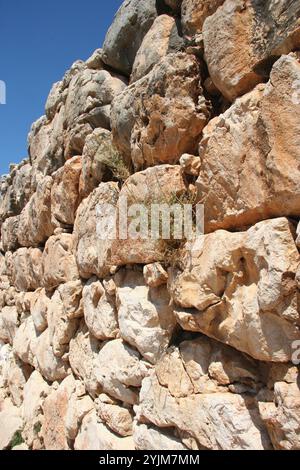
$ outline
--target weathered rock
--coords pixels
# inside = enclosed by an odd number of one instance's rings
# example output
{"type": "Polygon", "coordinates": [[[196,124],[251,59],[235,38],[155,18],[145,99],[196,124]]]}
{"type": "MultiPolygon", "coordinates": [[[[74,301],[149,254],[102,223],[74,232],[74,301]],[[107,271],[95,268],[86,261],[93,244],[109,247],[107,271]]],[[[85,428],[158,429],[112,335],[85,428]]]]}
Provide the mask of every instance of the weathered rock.
{"type": "Polygon", "coordinates": [[[148,32],[145,36],[141,45],[136,55],[131,76],[131,83],[132,83],[142,78],[149,73],[156,64],[169,53],[178,52],[183,46],[183,39],[179,36],[178,25],[175,19],[167,15],[159,15],[148,32]]]}
{"type": "Polygon", "coordinates": [[[35,327],[38,332],[43,332],[47,328],[48,324],[48,313],[50,305],[50,300],[51,298],[44,288],[39,288],[33,294],[30,304],[30,311],[35,327]]]}
{"type": "Polygon", "coordinates": [[[6,343],[12,344],[17,330],[19,325],[19,321],[18,314],[16,307],[12,306],[5,306],[0,312],[0,340],[6,343]]]}
{"type": "Polygon", "coordinates": [[[51,192],[51,214],[54,225],[73,225],[75,220],[76,211],[79,204],[79,182],[82,166],[82,161],[81,157],[74,157],[65,163],[64,167],[63,167],[53,174],[53,184],[51,192]]]}
{"type": "Polygon", "coordinates": [[[99,341],[90,334],[83,320],[74,338],[70,341],[69,358],[71,368],[75,376],[83,380],[86,389],[91,396],[94,397],[98,396],[101,391],[101,387],[97,381],[95,369],[97,358],[101,344],[99,341]]]}
{"type": "Polygon", "coordinates": [[[210,231],[220,228],[230,229],[253,224],[260,220],[278,216],[290,216],[299,217],[299,144],[298,117],[300,113],[299,99],[300,65],[296,58],[292,55],[282,57],[273,67],[270,81],[266,86],[261,85],[252,92],[238,100],[229,110],[211,122],[204,133],[204,138],[200,147],[201,169],[197,183],[200,201],[205,205],[205,230],[210,231]]]}
{"type": "MultiPolygon", "coordinates": [[[[145,419],[159,427],[175,427],[180,432],[196,440],[199,449],[257,449],[270,448],[269,440],[261,422],[255,400],[249,396],[232,394],[222,387],[217,387],[208,377],[209,363],[214,360],[213,349],[217,350],[216,343],[211,343],[205,338],[196,342],[186,342],[181,344],[179,350],[171,349],[161,360],[156,367],[143,382],[140,397],[140,404],[137,408],[137,420],[145,419]]],[[[236,366],[236,373],[238,373],[241,363],[236,366]]],[[[245,362],[243,366],[247,368],[250,363],[245,362]]],[[[241,356],[240,361],[245,360],[241,356]]],[[[235,353],[237,358],[239,353],[235,353]]]]}
{"type": "Polygon", "coordinates": [[[20,415],[20,410],[16,407],[12,407],[0,412],[0,420],[1,424],[0,431],[0,450],[8,449],[11,445],[16,434],[22,431],[23,423],[22,419],[20,415]]]}
{"type": "Polygon", "coordinates": [[[24,422],[24,428],[22,434],[28,446],[32,447],[34,440],[39,439],[39,434],[41,429],[43,418],[43,412],[42,407],[45,399],[51,391],[50,387],[38,371],[34,371],[25,385],[24,390],[24,400],[22,408],[22,415],[24,422]]]}
{"type": "Polygon", "coordinates": [[[129,76],[133,65],[136,54],[140,47],[144,37],[153,23],[157,15],[156,4],[156,0],[128,0],[121,5],[116,15],[113,23],[107,33],[104,43],[102,60],[108,65],[125,75],[129,76]]]}
{"type": "Polygon", "coordinates": [[[63,380],[70,372],[69,364],[66,358],[57,357],[54,353],[51,343],[50,333],[50,329],[48,327],[39,337],[34,344],[33,350],[37,364],[36,368],[40,371],[42,375],[46,380],[51,382],[63,380]]]}
{"type": "Polygon", "coordinates": [[[110,429],[117,434],[123,437],[132,436],[133,432],[133,417],[131,412],[127,409],[122,407],[115,404],[105,403],[99,399],[97,405],[96,403],[96,408],[98,415],[103,423],[110,429]]]}
{"type": "Polygon", "coordinates": [[[13,350],[18,357],[26,364],[28,364],[37,369],[37,361],[35,355],[35,347],[37,339],[37,334],[32,317],[28,317],[20,326],[16,333],[13,343],[13,350]]]}
{"type": "Polygon", "coordinates": [[[77,280],[79,276],[74,253],[75,240],[72,234],[63,233],[59,235],[55,235],[49,238],[45,246],[45,249],[43,255],[43,282],[45,287],[49,290],[54,288],[64,283],[77,280]]]}
{"type": "Polygon", "coordinates": [[[31,367],[21,362],[15,354],[11,351],[7,360],[2,368],[2,374],[4,382],[4,386],[8,389],[9,393],[14,405],[18,407],[22,406],[23,398],[23,393],[24,387],[32,371],[31,367]]]}
{"type": "Polygon", "coordinates": [[[191,37],[202,32],[204,21],[210,16],[215,13],[219,6],[223,4],[225,0],[183,0],[181,9],[182,15],[182,26],[184,34],[191,37]]]}
{"type": "Polygon", "coordinates": [[[74,377],[71,375],[66,378],[60,385],[57,390],[53,391],[45,400],[43,406],[44,419],[41,431],[44,440],[45,450],[68,450],[69,446],[67,438],[67,434],[65,424],[65,420],[67,412],[68,404],[72,394],[75,390],[76,385],[74,377]]]}
{"type": "Polygon", "coordinates": [[[40,172],[44,175],[50,175],[64,164],[64,148],[63,144],[64,136],[64,107],[62,106],[59,112],[53,118],[52,122],[47,121],[46,117],[44,116],[34,123],[31,128],[28,138],[29,153],[31,162],[35,172],[40,172]]]}
{"type": "Polygon", "coordinates": [[[300,44],[300,32],[298,19],[300,12],[300,4],[292,0],[268,0],[264,2],[255,2],[240,0],[226,0],[224,4],[211,16],[206,21],[203,28],[203,34],[205,49],[205,55],[211,77],[224,96],[232,101],[237,97],[251,90],[254,86],[268,77],[270,65],[275,58],[299,48],[300,44]]]}
{"type": "Polygon", "coordinates": [[[260,403],[259,406],[261,416],[267,427],[274,448],[278,450],[300,450],[300,392],[298,383],[288,384],[284,382],[277,382],[275,385],[275,403],[260,403]]]}
{"type": "Polygon", "coordinates": [[[68,404],[67,412],[65,418],[65,423],[67,434],[67,438],[72,441],[75,440],[81,425],[82,421],[87,414],[94,409],[94,403],[90,396],[86,395],[80,396],[75,392],[71,397],[68,404]]]}
{"type": "Polygon", "coordinates": [[[134,167],[136,171],[144,168],[162,163],[177,163],[182,154],[186,152],[194,153],[201,137],[201,133],[208,120],[210,112],[208,103],[204,98],[201,85],[199,64],[193,56],[182,53],[169,54],[156,65],[149,74],[129,87],[115,99],[112,105],[112,119],[113,141],[118,149],[128,161],[132,160],[134,167]]]}
{"type": "Polygon", "coordinates": [[[105,174],[105,161],[110,161],[112,154],[112,143],[111,132],[105,129],[97,128],[88,136],[83,150],[82,165],[81,188],[84,196],[88,196],[102,181],[105,174]]]}
{"type": "Polygon", "coordinates": [[[95,278],[91,278],[83,289],[83,304],[85,321],[89,330],[94,337],[100,340],[115,339],[119,331],[116,308],[113,301],[106,293],[100,281],[95,278]]]}
{"type": "Polygon", "coordinates": [[[149,264],[144,267],[143,272],[145,281],[148,286],[153,288],[158,287],[167,283],[168,277],[168,275],[160,263],[152,263],[154,264],[149,264]]]}
{"type": "Polygon", "coordinates": [[[192,155],[186,154],[184,154],[180,159],[180,164],[182,169],[185,174],[192,176],[199,176],[200,171],[201,167],[201,159],[192,155]]]}
{"type": "MultiPolygon", "coordinates": [[[[98,247],[99,265],[104,267],[108,265],[113,266],[120,266],[128,264],[147,264],[165,260],[167,247],[161,236],[152,236],[151,229],[155,230],[155,225],[160,215],[152,215],[152,205],[157,204],[174,205],[187,190],[185,182],[179,166],[160,165],[132,175],[126,182],[122,188],[117,208],[117,228],[115,237],[110,237],[111,233],[109,223],[107,233],[104,238],[112,238],[104,244],[102,240],[98,247]],[[141,213],[140,208],[135,209],[138,203],[144,208],[145,216],[141,213]],[[125,234],[121,234],[120,225],[125,228],[125,234]]],[[[164,233],[164,238],[171,238],[172,234],[167,237],[164,233]]]]}
{"type": "Polygon", "coordinates": [[[103,269],[99,268],[97,248],[99,244],[105,245],[104,240],[99,240],[100,235],[97,234],[97,208],[102,205],[108,204],[115,205],[118,199],[119,191],[116,183],[102,183],[99,187],[92,192],[89,197],[82,201],[78,209],[74,227],[74,232],[76,257],[79,273],[81,277],[88,279],[93,275],[104,276],[109,273],[109,267],[103,265],[103,269]]]}
{"type": "Polygon", "coordinates": [[[183,271],[173,272],[175,277],[170,284],[174,302],[179,306],[174,310],[181,327],[190,331],[200,331],[207,335],[247,353],[258,360],[278,362],[287,362],[292,360],[292,342],[299,339],[299,315],[297,309],[298,295],[294,279],[299,261],[299,257],[288,220],[283,218],[259,222],[247,232],[233,233],[221,231],[200,237],[186,254],[183,271]]]}
{"type": "Polygon", "coordinates": [[[21,246],[29,247],[32,246],[38,246],[44,243],[48,237],[52,235],[55,227],[51,222],[51,189],[53,181],[51,177],[47,176],[38,183],[36,193],[31,198],[21,213],[19,221],[18,232],[18,241],[21,246]]]}
{"type": "Polygon", "coordinates": [[[148,368],[146,364],[140,361],[138,353],[129,346],[128,346],[120,339],[110,341],[103,345],[98,355],[95,366],[95,372],[98,383],[102,386],[104,392],[121,401],[129,404],[133,404],[137,403],[138,397],[138,387],[140,387],[143,379],[148,373],[148,368]]]}
{"type": "Polygon", "coordinates": [[[8,260],[11,268],[10,278],[12,283],[18,291],[33,291],[41,286],[42,278],[42,251],[38,248],[21,248],[14,252],[8,260]]]}
{"type": "Polygon", "coordinates": [[[19,216],[14,216],[16,217],[11,217],[5,220],[1,227],[1,238],[2,246],[4,251],[13,251],[17,249],[19,245],[18,244],[18,234],[19,220],[19,216]]]}
{"type": "Polygon", "coordinates": [[[136,423],[134,427],[134,432],[133,436],[135,445],[137,450],[151,450],[155,451],[160,450],[167,450],[186,451],[187,449],[180,440],[169,434],[165,431],[156,427],[144,424],[136,423]]]}
{"type": "Polygon", "coordinates": [[[138,350],[145,359],[155,364],[168,347],[176,325],[176,321],[174,316],[172,307],[170,307],[170,298],[167,290],[165,286],[151,289],[145,285],[143,274],[132,271],[125,271],[117,276],[117,299],[120,334],[123,339],[138,350]]]}
{"type": "Polygon", "coordinates": [[[134,450],[134,444],[131,437],[122,438],[111,432],[100,420],[97,416],[95,411],[92,411],[84,417],[79,433],[75,441],[75,445],[74,446],[75,450],[134,450]]]}
{"type": "Polygon", "coordinates": [[[71,340],[78,329],[79,321],[76,317],[74,318],[65,308],[59,288],[54,294],[49,305],[48,315],[49,339],[54,355],[61,358],[67,351],[71,340]]]}

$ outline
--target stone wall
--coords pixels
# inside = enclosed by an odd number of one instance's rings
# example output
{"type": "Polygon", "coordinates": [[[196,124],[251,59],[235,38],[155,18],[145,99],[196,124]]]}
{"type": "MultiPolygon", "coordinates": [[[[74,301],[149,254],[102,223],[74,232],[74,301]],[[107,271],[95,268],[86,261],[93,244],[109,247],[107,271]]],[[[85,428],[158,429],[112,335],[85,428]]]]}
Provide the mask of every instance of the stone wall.
{"type": "Polygon", "coordinates": [[[300,449],[300,331],[299,296],[300,276],[297,228],[300,216],[300,0],[164,0],[125,0],[118,12],[103,44],[86,62],[78,61],[52,89],[46,103],[45,115],[32,125],[28,141],[28,158],[12,168],[9,175],[1,177],[0,196],[1,250],[0,265],[0,448],[102,450],[179,450],[300,449]],[[107,203],[118,206],[123,195],[133,203],[151,204],[161,200],[186,200],[205,204],[205,234],[196,238],[191,259],[189,241],[177,245],[156,240],[102,240],[97,230],[97,205],[107,203]]]}

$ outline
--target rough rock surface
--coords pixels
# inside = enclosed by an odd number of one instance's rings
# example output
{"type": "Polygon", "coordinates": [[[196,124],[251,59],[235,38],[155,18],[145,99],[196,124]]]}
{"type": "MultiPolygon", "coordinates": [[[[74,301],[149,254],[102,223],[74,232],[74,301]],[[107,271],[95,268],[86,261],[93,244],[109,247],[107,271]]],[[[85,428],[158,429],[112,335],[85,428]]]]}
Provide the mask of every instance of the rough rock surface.
{"type": "MultiPolygon", "coordinates": [[[[249,91],[257,84],[265,80],[268,76],[271,64],[278,57],[299,48],[300,44],[300,34],[299,23],[300,5],[298,1],[290,0],[268,0],[264,1],[226,0],[222,6],[211,16],[207,18],[203,28],[203,35],[205,50],[205,56],[211,77],[215,84],[226,97],[232,101],[237,97],[249,91]]],[[[209,3],[200,1],[200,4],[209,3]]]]}
{"type": "Polygon", "coordinates": [[[112,106],[112,128],[115,145],[126,158],[132,161],[136,171],[143,168],[161,163],[177,163],[181,155],[186,152],[194,153],[204,127],[208,121],[210,109],[202,90],[199,64],[194,56],[183,53],[169,54],[158,63],[149,74],[142,79],[134,83],[115,99],[112,106]]]}
{"type": "Polygon", "coordinates": [[[60,81],[53,85],[45,105],[45,115],[33,123],[28,138],[28,156],[0,179],[0,449],[15,450],[181,451],[188,450],[300,450],[300,255],[299,130],[300,106],[300,2],[296,0],[124,0],[100,49],[96,49],[86,61],[76,61],[60,81]],[[184,224],[177,217],[185,212],[184,224]]]}

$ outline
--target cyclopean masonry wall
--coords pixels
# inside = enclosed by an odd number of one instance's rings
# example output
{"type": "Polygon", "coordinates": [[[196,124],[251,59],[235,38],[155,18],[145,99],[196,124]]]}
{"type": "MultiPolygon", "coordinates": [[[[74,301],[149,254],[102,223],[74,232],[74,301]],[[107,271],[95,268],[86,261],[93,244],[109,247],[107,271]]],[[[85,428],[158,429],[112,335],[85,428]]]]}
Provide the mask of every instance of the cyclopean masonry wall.
{"type": "Polygon", "coordinates": [[[296,230],[300,217],[300,1],[200,0],[125,0],[102,45],[86,62],[78,61],[51,90],[43,116],[30,128],[28,158],[18,165],[12,165],[10,174],[1,178],[0,195],[1,252],[0,263],[0,448],[49,449],[140,449],[144,450],[221,449],[300,449],[300,315],[299,311],[300,263],[296,230]],[[167,247],[158,240],[104,240],[97,231],[97,205],[107,203],[119,206],[121,197],[149,206],[162,198],[183,197],[205,205],[205,235],[198,235],[192,260],[189,242],[167,247]]]}

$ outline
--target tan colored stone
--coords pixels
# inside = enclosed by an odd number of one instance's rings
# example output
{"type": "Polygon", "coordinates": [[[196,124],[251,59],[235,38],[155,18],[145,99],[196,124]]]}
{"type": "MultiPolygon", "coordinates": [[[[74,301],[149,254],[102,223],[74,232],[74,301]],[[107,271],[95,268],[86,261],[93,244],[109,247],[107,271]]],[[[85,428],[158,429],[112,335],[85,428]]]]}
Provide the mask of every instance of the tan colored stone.
{"type": "Polygon", "coordinates": [[[82,321],[74,338],[70,341],[69,356],[70,365],[74,375],[82,380],[89,394],[93,397],[98,396],[101,391],[101,387],[97,381],[95,367],[96,369],[96,362],[101,343],[89,333],[88,329],[84,321],[82,321]]]}
{"type": "Polygon", "coordinates": [[[105,276],[105,271],[110,270],[107,267],[99,268],[97,248],[100,242],[100,247],[106,244],[104,240],[99,240],[100,236],[97,235],[97,206],[103,204],[110,204],[115,205],[117,201],[119,191],[116,183],[102,183],[99,187],[92,192],[89,197],[82,201],[78,209],[74,229],[75,246],[76,254],[76,259],[80,276],[88,280],[93,275],[97,275],[101,278],[101,274],[105,276]]]}
{"type": "Polygon", "coordinates": [[[29,378],[32,371],[31,367],[25,364],[12,352],[10,352],[8,359],[2,368],[2,373],[5,387],[8,389],[9,393],[14,405],[18,407],[22,406],[23,398],[23,392],[26,382],[29,378]]]}
{"type": "Polygon", "coordinates": [[[53,182],[51,177],[47,176],[38,183],[36,193],[31,198],[21,213],[19,221],[18,236],[18,241],[21,246],[29,247],[32,246],[38,246],[46,242],[47,238],[53,234],[55,227],[51,222],[51,190],[53,182]]]}
{"type": "Polygon", "coordinates": [[[2,246],[4,251],[13,251],[17,249],[19,245],[18,244],[18,236],[19,220],[19,216],[14,216],[16,217],[11,217],[5,220],[1,227],[1,238],[2,246]]]}
{"type": "Polygon", "coordinates": [[[50,387],[38,371],[34,371],[25,385],[24,390],[24,400],[22,408],[22,415],[24,422],[23,437],[30,448],[33,444],[34,440],[39,439],[43,418],[43,412],[42,407],[45,399],[51,391],[50,387]]]}
{"type": "Polygon", "coordinates": [[[51,191],[51,215],[55,225],[73,225],[75,220],[76,213],[79,203],[79,182],[82,166],[82,157],[74,157],[65,163],[64,167],[58,170],[53,176],[53,185],[51,191]]]}
{"type": "Polygon", "coordinates": [[[5,306],[0,312],[0,340],[1,340],[12,345],[13,341],[19,325],[19,321],[17,309],[13,306],[11,307],[5,306]]]}
{"type": "Polygon", "coordinates": [[[300,12],[300,7],[298,2],[282,0],[268,0],[260,4],[242,0],[226,0],[224,4],[211,16],[206,21],[203,28],[203,34],[205,50],[205,55],[211,77],[224,96],[232,101],[237,97],[249,91],[257,84],[265,80],[269,74],[270,63],[278,56],[288,53],[298,48],[300,44],[300,33],[298,20],[300,12]]]}
{"type": "Polygon", "coordinates": [[[70,375],[61,383],[57,390],[53,391],[45,400],[43,404],[44,419],[41,431],[44,440],[45,450],[68,450],[69,446],[67,438],[67,433],[65,425],[65,419],[67,412],[68,404],[72,394],[75,390],[76,385],[74,377],[70,375]]]}
{"type": "Polygon", "coordinates": [[[183,0],[181,9],[182,17],[182,26],[184,34],[188,36],[192,36],[198,34],[202,32],[203,25],[206,19],[210,16],[215,13],[219,6],[223,4],[225,0],[183,0]]]}
{"type": "Polygon", "coordinates": [[[75,245],[75,240],[73,234],[66,234],[62,234],[53,236],[47,241],[43,255],[43,279],[44,285],[48,290],[70,281],[76,281],[79,277],[78,271],[74,255],[75,245]]]}
{"type": "Polygon", "coordinates": [[[198,157],[191,155],[187,154],[184,154],[180,159],[180,164],[182,169],[185,174],[192,176],[199,176],[200,171],[201,167],[201,159],[198,157]]]}
{"type": "Polygon", "coordinates": [[[145,36],[141,45],[136,55],[131,76],[131,83],[135,82],[149,73],[157,63],[169,53],[176,52],[176,45],[177,47],[177,52],[183,44],[182,40],[179,36],[175,19],[167,15],[159,15],[156,19],[148,32],[145,36]]]}
{"type": "Polygon", "coordinates": [[[300,394],[299,383],[288,384],[284,382],[277,382],[275,385],[275,403],[259,403],[260,414],[267,428],[273,445],[276,450],[300,450],[300,394]]]}
{"type": "Polygon", "coordinates": [[[33,293],[30,304],[30,312],[32,316],[35,327],[38,332],[43,332],[47,328],[48,324],[48,312],[50,305],[50,300],[51,298],[44,288],[39,288],[33,293]]]}
{"type": "Polygon", "coordinates": [[[170,298],[167,290],[165,286],[152,289],[145,285],[143,274],[132,271],[125,271],[118,273],[116,278],[117,288],[117,299],[120,334],[123,339],[138,350],[145,359],[155,364],[168,347],[176,325],[176,321],[174,316],[172,307],[170,307],[170,298]]]}
{"type": "Polygon", "coordinates": [[[168,275],[160,263],[152,263],[154,264],[149,264],[144,267],[143,272],[145,281],[148,286],[153,288],[158,287],[167,283],[168,277],[168,275]]]}
{"type": "Polygon", "coordinates": [[[116,339],[105,343],[100,350],[95,365],[95,372],[98,383],[102,386],[104,392],[121,401],[130,404],[135,404],[138,400],[138,389],[141,385],[143,379],[148,373],[148,368],[146,364],[140,361],[138,352],[127,345],[120,339],[116,339]]]}
{"type": "Polygon", "coordinates": [[[144,450],[153,451],[163,450],[166,451],[170,451],[174,450],[179,451],[186,451],[187,449],[180,440],[176,438],[162,429],[152,426],[144,424],[135,423],[133,436],[135,444],[137,450],[146,451],[144,450]]]}
{"type": "Polygon", "coordinates": [[[75,450],[134,450],[134,444],[131,437],[122,438],[111,432],[100,420],[97,416],[95,411],[92,411],[84,417],[79,433],[75,441],[75,445],[74,446],[75,450]]]}
{"type": "Polygon", "coordinates": [[[103,423],[111,430],[117,434],[123,437],[132,436],[133,432],[132,425],[133,427],[133,418],[132,413],[127,409],[113,404],[104,403],[99,400],[96,404],[97,413],[103,423]]]}
{"type": "Polygon", "coordinates": [[[0,412],[0,420],[1,424],[0,431],[0,450],[4,450],[10,448],[10,447],[17,432],[22,432],[23,423],[22,419],[20,415],[20,410],[16,407],[12,407],[8,409],[0,412]]]}
{"type": "Polygon", "coordinates": [[[269,84],[257,87],[254,91],[238,100],[223,114],[211,121],[204,133],[204,138],[200,146],[201,170],[197,183],[199,199],[205,208],[205,231],[212,231],[219,228],[234,229],[253,224],[260,220],[278,216],[286,216],[299,217],[299,144],[298,117],[300,110],[298,97],[299,93],[300,64],[295,57],[291,55],[282,57],[273,67],[269,84]]]}
{"type": "Polygon", "coordinates": [[[42,278],[42,250],[38,248],[21,248],[11,255],[9,263],[11,268],[10,277],[12,283],[18,291],[33,291],[41,286],[42,278]]]}
{"type": "Polygon", "coordinates": [[[199,331],[249,354],[258,360],[278,362],[289,362],[292,357],[292,342],[299,339],[299,315],[297,309],[298,295],[295,282],[295,275],[299,261],[299,257],[288,220],[280,218],[258,223],[247,232],[233,233],[219,231],[199,238],[192,248],[198,247],[198,251],[187,251],[183,271],[178,271],[170,285],[174,302],[181,307],[175,308],[175,313],[181,326],[190,331],[199,331]]]}
{"type": "Polygon", "coordinates": [[[68,404],[67,412],[65,418],[65,424],[67,432],[67,438],[73,441],[75,440],[79,430],[82,422],[84,418],[94,407],[94,403],[90,396],[86,395],[82,396],[78,396],[75,392],[71,397],[68,404]]]}
{"type": "Polygon", "coordinates": [[[119,332],[117,314],[113,299],[107,295],[100,281],[94,277],[89,280],[83,290],[83,304],[85,321],[90,332],[96,339],[103,340],[112,339],[116,338],[119,332]]]}
{"type": "Polygon", "coordinates": [[[51,343],[50,330],[48,327],[38,338],[34,345],[33,351],[37,362],[37,368],[41,373],[46,380],[51,382],[63,380],[70,373],[70,369],[68,361],[64,358],[59,357],[55,355],[51,343]]]}
{"type": "Polygon", "coordinates": [[[37,361],[35,355],[35,349],[37,338],[37,334],[32,317],[30,316],[22,323],[18,329],[14,338],[13,345],[13,349],[16,355],[26,364],[28,364],[37,369],[37,361]]]}
{"type": "Polygon", "coordinates": [[[166,163],[176,164],[183,153],[195,151],[203,129],[207,122],[210,114],[209,107],[202,93],[199,65],[193,56],[182,53],[169,54],[156,65],[149,74],[129,87],[115,99],[112,105],[112,126],[114,143],[118,149],[128,160],[132,159],[135,170],[137,171],[149,166],[166,163]]]}

